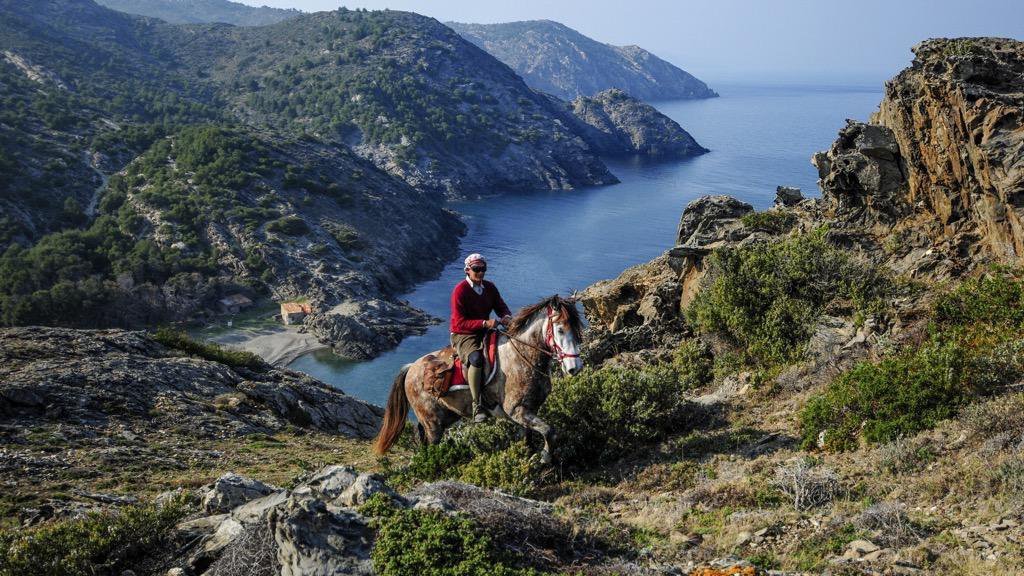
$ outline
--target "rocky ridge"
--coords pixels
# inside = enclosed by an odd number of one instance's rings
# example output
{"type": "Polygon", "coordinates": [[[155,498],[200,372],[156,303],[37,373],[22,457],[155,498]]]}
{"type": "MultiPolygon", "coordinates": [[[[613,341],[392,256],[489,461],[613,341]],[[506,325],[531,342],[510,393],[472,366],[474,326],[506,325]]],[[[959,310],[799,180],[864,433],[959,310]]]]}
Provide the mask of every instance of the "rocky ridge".
{"type": "Polygon", "coordinates": [[[283,9],[266,6],[255,7],[227,0],[100,0],[98,3],[106,7],[123,12],[160,19],[173,24],[206,23],[224,23],[239,26],[260,26],[272,24],[301,15],[301,11],[294,9],[283,9]]]}
{"type": "Polygon", "coordinates": [[[580,96],[587,97],[612,88],[620,89],[641,100],[716,97],[716,93],[695,77],[638,46],[615,46],[598,42],[560,23],[541,20],[495,24],[468,24],[452,22],[446,23],[470,41],[487,51],[512,68],[533,88],[570,101],[580,96]]]}
{"type": "Polygon", "coordinates": [[[609,89],[590,97],[578,97],[570,103],[572,113],[588,127],[586,139],[593,149],[609,155],[637,154],[655,157],[682,158],[699,155],[709,151],[697,143],[692,136],[674,121],[650,106],[617,89],[609,89]]]}
{"type": "Polygon", "coordinates": [[[163,345],[143,333],[114,330],[85,331],[68,329],[32,327],[0,329],[0,356],[3,360],[0,389],[0,417],[6,430],[38,424],[61,422],[65,437],[87,437],[97,429],[119,428],[137,436],[159,428],[185,429],[197,437],[229,437],[282,430],[291,425],[366,439],[376,434],[382,411],[303,374],[262,364],[232,365],[195,357],[163,345]]]}

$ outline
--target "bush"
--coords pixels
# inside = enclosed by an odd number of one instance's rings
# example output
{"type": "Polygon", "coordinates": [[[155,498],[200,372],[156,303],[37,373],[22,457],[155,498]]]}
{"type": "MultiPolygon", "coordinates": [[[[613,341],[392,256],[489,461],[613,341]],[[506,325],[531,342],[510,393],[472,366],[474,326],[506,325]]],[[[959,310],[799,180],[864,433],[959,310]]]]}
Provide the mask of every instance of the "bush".
{"type": "Polygon", "coordinates": [[[839,489],[838,477],[834,471],[828,468],[818,466],[808,459],[801,459],[794,463],[783,465],[776,469],[775,476],[772,485],[792,499],[794,508],[798,510],[805,510],[829,503],[837,496],[839,489]]]}
{"type": "Polygon", "coordinates": [[[447,576],[452,575],[475,576],[515,576],[540,575],[536,570],[516,567],[517,559],[502,553],[489,536],[481,531],[474,522],[464,517],[448,515],[440,511],[396,508],[377,495],[360,508],[360,513],[371,518],[371,523],[378,530],[371,556],[375,571],[382,576],[447,576]]]}
{"type": "Polygon", "coordinates": [[[534,489],[543,474],[543,467],[538,454],[531,454],[525,443],[518,443],[506,449],[492,453],[480,454],[462,467],[458,477],[461,481],[485,488],[498,488],[515,495],[527,495],[534,489]]]}
{"type": "Polygon", "coordinates": [[[202,358],[235,367],[242,367],[261,371],[267,368],[267,364],[257,355],[250,352],[227,349],[215,344],[196,341],[183,332],[168,328],[161,328],[151,335],[153,339],[167,347],[179,350],[191,355],[198,356],[202,358]]]}
{"type": "Polygon", "coordinates": [[[289,215],[270,222],[267,226],[267,231],[292,236],[300,236],[308,233],[310,229],[303,219],[289,215]]]}
{"type": "Polygon", "coordinates": [[[826,449],[843,450],[855,447],[861,438],[869,442],[883,442],[933,427],[940,421],[952,416],[965,405],[987,394],[1000,391],[1024,377],[1024,340],[1019,336],[1024,323],[1024,283],[1016,274],[1004,269],[996,269],[991,275],[967,281],[939,299],[934,307],[929,339],[916,350],[906,350],[875,364],[861,363],[832,382],[823,393],[811,398],[802,410],[800,417],[804,448],[813,448],[821,435],[826,449]]]}
{"type": "Polygon", "coordinates": [[[803,448],[808,449],[817,446],[819,434],[823,434],[823,447],[832,450],[844,450],[856,447],[859,437],[873,443],[893,440],[901,435],[911,435],[933,426],[939,421],[955,414],[957,408],[966,402],[971,391],[969,385],[970,370],[969,359],[964,348],[957,343],[930,341],[917,350],[886,359],[878,364],[862,362],[830,384],[824,393],[812,398],[805,406],[800,415],[803,448]]]}
{"type": "Polygon", "coordinates": [[[680,386],[686,390],[693,390],[711,382],[714,376],[714,358],[708,346],[698,339],[687,339],[682,342],[673,353],[672,364],[677,373],[680,386]]]}
{"type": "Polygon", "coordinates": [[[827,242],[824,229],[778,241],[716,250],[706,260],[707,274],[695,299],[686,312],[690,322],[700,331],[720,333],[728,338],[741,352],[745,361],[766,367],[789,363],[801,358],[818,316],[828,303],[838,300],[850,301],[860,312],[875,313],[881,308],[883,296],[892,290],[892,282],[877,269],[856,260],[827,242]]]}
{"type": "Polygon", "coordinates": [[[788,211],[782,210],[768,210],[760,212],[749,212],[741,217],[741,221],[744,227],[753,230],[767,232],[773,234],[781,234],[789,231],[796,223],[796,217],[788,211]]]}
{"type": "Polygon", "coordinates": [[[414,455],[407,466],[394,473],[393,480],[399,484],[409,484],[415,481],[427,482],[442,479],[455,479],[489,488],[498,488],[517,495],[527,494],[535,486],[543,471],[538,456],[532,455],[521,437],[521,427],[506,420],[497,420],[475,425],[458,425],[449,430],[440,443],[424,446],[414,455]]]}
{"type": "Polygon", "coordinates": [[[150,557],[169,541],[175,525],[189,512],[183,499],[160,507],[153,505],[126,507],[116,512],[92,513],[83,518],[56,522],[31,529],[19,529],[0,533],[0,574],[27,576],[79,576],[85,574],[120,574],[122,570],[136,567],[138,562],[150,557]]]}
{"type": "Polygon", "coordinates": [[[640,369],[619,368],[587,369],[574,376],[560,379],[553,383],[552,392],[542,409],[540,416],[555,428],[557,435],[556,454],[563,463],[579,466],[593,465],[602,459],[623,456],[682,427],[687,404],[684,397],[685,386],[680,382],[679,373],[670,366],[661,365],[640,369]]]}

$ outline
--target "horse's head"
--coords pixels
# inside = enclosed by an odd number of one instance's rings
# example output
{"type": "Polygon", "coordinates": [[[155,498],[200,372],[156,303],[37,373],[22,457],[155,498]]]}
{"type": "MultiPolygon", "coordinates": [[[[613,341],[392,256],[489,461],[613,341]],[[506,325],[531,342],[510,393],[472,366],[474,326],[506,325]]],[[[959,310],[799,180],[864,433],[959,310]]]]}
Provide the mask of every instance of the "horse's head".
{"type": "Polygon", "coordinates": [[[577,374],[583,367],[583,362],[579,355],[582,329],[578,312],[573,301],[554,296],[550,299],[546,309],[546,317],[544,329],[545,343],[552,354],[553,359],[557,361],[565,372],[570,375],[577,374]]]}
{"type": "Polygon", "coordinates": [[[582,330],[582,321],[576,308],[574,299],[564,299],[556,294],[533,305],[525,307],[514,317],[508,329],[510,334],[527,340],[519,340],[543,352],[559,363],[564,371],[571,375],[581,371],[583,363],[579,356],[582,330]]]}

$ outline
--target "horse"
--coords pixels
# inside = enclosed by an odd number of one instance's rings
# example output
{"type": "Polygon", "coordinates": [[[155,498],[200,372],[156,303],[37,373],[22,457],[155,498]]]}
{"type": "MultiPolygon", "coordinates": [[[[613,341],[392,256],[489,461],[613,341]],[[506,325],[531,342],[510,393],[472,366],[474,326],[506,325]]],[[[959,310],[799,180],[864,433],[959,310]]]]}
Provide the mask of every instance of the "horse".
{"type": "MultiPolygon", "coordinates": [[[[553,428],[538,417],[537,412],[551,391],[550,362],[556,360],[566,374],[574,375],[584,367],[579,355],[582,330],[582,323],[574,301],[555,295],[522,309],[513,317],[506,330],[499,335],[497,357],[498,370],[484,388],[482,406],[494,406],[489,411],[492,416],[510,419],[525,429],[538,432],[544,439],[541,462],[551,464],[553,428]]],[[[416,432],[420,444],[435,444],[440,441],[445,430],[461,418],[468,418],[472,412],[472,399],[468,390],[452,391],[438,398],[429,393],[424,385],[428,354],[401,368],[393,383],[385,409],[385,414],[381,430],[374,442],[374,451],[381,456],[394,445],[404,428],[410,403],[417,419],[416,432]]]]}

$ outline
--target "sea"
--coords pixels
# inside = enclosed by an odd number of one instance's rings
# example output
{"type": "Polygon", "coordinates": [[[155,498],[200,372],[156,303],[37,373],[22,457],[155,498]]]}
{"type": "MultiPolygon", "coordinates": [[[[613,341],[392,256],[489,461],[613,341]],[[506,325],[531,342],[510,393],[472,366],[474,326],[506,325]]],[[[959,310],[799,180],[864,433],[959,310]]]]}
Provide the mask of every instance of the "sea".
{"type": "MultiPolygon", "coordinates": [[[[649,261],[673,246],[680,215],[689,202],[703,195],[728,194],[762,209],[772,206],[777,185],[800,187],[806,197],[818,197],[817,174],[809,159],[815,152],[828,149],[848,118],[865,121],[881,102],[882,87],[794,84],[780,85],[714,85],[720,98],[651,102],[660,111],[675,120],[710,153],[681,161],[653,161],[642,157],[605,159],[610,169],[621,180],[619,184],[566,191],[503,194],[476,201],[451,203],[450,207],[463,215],[469,229],[460,246],[463,256],[476,251],[484,255],[488,263],[487,279],[494,281],[512,310],[556,293],[566,295],[600,280],[614,278],[626,268],[649,261]]],[[[309,374],[373,404],[384,405],[393,379],[402,366],[448,342],[449,295],[454,285],[463,278],[461,256],[446,267],[438,278],[424,282],[400,298],[446,321],[420,335],[406,338],[397,348],[367,362],[348,362],[323,349],[298,358],[289,367],[309,374]]]]}

